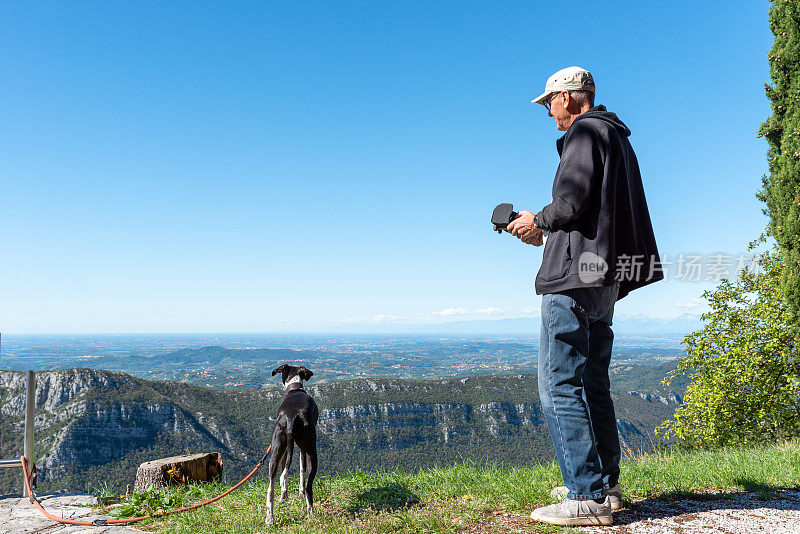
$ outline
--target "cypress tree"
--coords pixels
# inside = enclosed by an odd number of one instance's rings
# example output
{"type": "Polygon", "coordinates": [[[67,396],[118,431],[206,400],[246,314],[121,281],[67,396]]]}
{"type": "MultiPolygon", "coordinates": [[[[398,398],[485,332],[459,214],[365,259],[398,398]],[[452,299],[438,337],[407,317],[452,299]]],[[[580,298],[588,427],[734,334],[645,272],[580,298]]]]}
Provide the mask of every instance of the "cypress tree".
{"type": "Polygon", "coordinates": [[[773,45],[768,55],[772,85],[765,85],[766,93],[771,103],[772,114],[761,126],[759,135],[765,137],[769,145],[768,154],[769,174],[763,177],[763,186],[757,197],[767,205],[763,212],[769,217],[767,233],[774,238],[783,255],[784,265],[780,285],[781,293],[788,306],[793,325],[800,323],[800,2],[796,0],[773,0],[769,13],[770,30],[775,36],[773,45]]]}

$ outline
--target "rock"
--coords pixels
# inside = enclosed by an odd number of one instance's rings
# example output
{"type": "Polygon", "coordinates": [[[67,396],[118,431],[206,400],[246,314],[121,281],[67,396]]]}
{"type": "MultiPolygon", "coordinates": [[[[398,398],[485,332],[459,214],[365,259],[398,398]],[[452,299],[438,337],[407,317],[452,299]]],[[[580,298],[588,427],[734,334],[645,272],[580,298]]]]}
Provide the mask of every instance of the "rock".
{"type": "MultiPolygon", "coordinates": [[[[57,532],[61,534],[68,534],[79,532],[83,534],[131,534],[142,531],[120,525],[114,525],[95,527],[59,524],[47,518],[25,498],[5,498],[0,500],[0,518],[3,518],[0,527],[0,534],[44,533],[57,532]]],[[[90,507],[95,501],[95,496],[85,495],[68,495],[57,493],[49,493],[38,496],[39,501],[48,512],[59,517],[64,517],[82,521],[89,521],[106,518],[90,507]]]]}

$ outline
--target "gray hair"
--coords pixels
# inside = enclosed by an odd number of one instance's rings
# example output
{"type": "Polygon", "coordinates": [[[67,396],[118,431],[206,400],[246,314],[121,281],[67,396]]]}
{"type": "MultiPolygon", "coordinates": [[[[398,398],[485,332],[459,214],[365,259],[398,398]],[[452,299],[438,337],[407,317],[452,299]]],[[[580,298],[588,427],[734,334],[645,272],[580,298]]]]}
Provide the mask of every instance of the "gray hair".
{"type": "Polygon", "coordinates": [[[592,91],[585,91],[583,90],[579,91],[569,91],[570,96],[580,108],[587,104],[591,107],[595,106],[594,105],[594,101],[595,93],[592,91]]]}

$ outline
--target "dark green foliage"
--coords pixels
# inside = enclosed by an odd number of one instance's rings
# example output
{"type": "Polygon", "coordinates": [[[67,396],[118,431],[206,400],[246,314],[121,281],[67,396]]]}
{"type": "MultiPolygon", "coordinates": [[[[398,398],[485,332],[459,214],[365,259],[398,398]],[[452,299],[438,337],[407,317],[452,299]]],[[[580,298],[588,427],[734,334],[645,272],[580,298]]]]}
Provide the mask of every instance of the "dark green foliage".
{"type": "Polygon", "coordinates": [[[346,511],[353,515],[361,514],[366,510],[386,512],[393,512],[402,508],[407,507],[420,502],[420,498],[411,491],[405,485],[395,482],[386,485],[369,489],[358,494],[346,511]]]}
{"type": "Polygon", "coordinates": [[[766,203],[765,213],[770,217],[767,233],[774,237],[784,256],[784,268],[781,273],[781,292],[789,306],[791,321],[790,326],[794,328],[800,323],[800,4],[795,0],[773,0],[769,15],[770,29],[776,38],[768,55],[772,85],[766,87],[766,93],[771,103],[772,115],[762,124],[759,134],[765,137],[769,145],[768,157],[769,174],[763,178],[763,186],[757,197],[766,203]]]}

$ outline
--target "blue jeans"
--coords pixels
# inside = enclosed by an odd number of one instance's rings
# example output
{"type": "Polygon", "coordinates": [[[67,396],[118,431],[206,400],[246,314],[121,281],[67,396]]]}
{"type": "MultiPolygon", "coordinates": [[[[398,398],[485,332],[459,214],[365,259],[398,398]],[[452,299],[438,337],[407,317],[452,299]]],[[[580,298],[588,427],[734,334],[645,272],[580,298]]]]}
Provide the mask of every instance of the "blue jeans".
{"type": "Polygon", "coordinates": [[[620,447],[613,404],[610,394],[609,365],[612,351],[613,335],[611,328],[614,307],[619,287],[613,286],[571,289],[542,296],[542,323],[538,369],[538,386],[542,409],[553,443],[564,482],[569,490],[568,498],[578,500],[602,498],[605,490],[618,484],[619,476],[620,447]]]}

